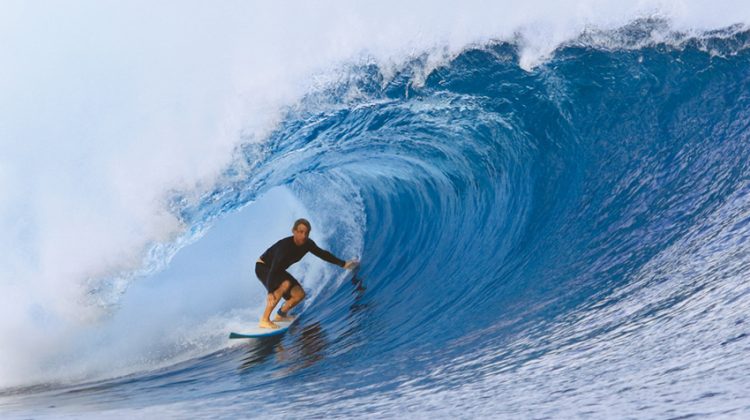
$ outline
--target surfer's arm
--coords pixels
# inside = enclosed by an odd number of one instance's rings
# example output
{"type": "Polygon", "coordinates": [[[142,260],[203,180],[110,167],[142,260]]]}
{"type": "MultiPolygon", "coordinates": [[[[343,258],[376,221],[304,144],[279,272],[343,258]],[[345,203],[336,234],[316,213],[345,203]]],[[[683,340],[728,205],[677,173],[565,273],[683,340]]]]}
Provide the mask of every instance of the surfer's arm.
{"type": "Polygon", "coordinates": [[[343,267],[344,268],[348,270],[352,270],[356,268],[359,264],[360,263],[356,260],[350,260],[346,262],[343,267]]]}
{"type": "Polygon", "coordinates": [[[337,257],[330,252],[322,249],[315,244],[312,240],[308,240],[310,243],[310,252],[319,258],[327,262],[346,268],[347,262],[337,257]]]}

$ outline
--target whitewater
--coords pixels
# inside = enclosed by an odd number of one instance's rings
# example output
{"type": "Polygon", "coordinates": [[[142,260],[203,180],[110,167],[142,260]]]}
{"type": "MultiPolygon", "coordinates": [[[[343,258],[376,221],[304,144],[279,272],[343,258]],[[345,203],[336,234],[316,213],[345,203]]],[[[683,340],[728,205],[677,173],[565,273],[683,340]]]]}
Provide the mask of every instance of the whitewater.
{"type": "Polygon", "coordinates": [[[568,2],[409,2],[284,4],[177,2],[145,3],[7,1],[0,7],[0,418],[352,418],[474,418],[747,418],[750,414],[750,199],[750,5],[742,1],[611,1],[568,2]],[[311,220],[313,240],[339,257],[362,261],[359,271],[347,272],[309,256],[290,270],[309,292],[295,324],[284,336],[266,340],[227,340],[228,334],[258,322],[266,294],[253,272],[255,260],[301,216],[311,220]]]}

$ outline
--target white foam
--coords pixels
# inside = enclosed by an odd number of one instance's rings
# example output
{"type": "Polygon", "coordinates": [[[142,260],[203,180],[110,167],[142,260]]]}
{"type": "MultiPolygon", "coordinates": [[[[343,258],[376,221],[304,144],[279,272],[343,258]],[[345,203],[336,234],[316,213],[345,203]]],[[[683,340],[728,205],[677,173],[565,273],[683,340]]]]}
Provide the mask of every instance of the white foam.
{"type": "Polygon", "coordinates": [[[171,192],[178,190],[194,201],[211,188],[233,156],[233,150],[241,141],[261,141],[279,120],[283,107],[292,104],[322,80],[313,76],[337,69],[341,64],[366,58],[386,69],[398,67],[408,59],[429,52],[434,66],[470,45],[493,39],[513,39],[521,45],[521,65],[529,69],[549,55],[556,46],[587,28],[615,28],[640,17],[657,15],[669,20],[676,30],[709,29],[750,22],[750,4],[745,1],[594,1],[559,2],[549,1],[481,2],[384,1],[375,3],[323,2],[284,4],[245,2],[128,2],[115,5],[105,2],[4,1],[0,9],[0,232],[0,291],[5,298],[0,313],[0,360],[13,362],[0,364],[0,386],[22,381],[28,368],[35,367],[86,323],[97,319],[101,311],[87,303],[91,282],[140,268],[150,246],[179,238],[187,228],[167,208],[171,192]]]}

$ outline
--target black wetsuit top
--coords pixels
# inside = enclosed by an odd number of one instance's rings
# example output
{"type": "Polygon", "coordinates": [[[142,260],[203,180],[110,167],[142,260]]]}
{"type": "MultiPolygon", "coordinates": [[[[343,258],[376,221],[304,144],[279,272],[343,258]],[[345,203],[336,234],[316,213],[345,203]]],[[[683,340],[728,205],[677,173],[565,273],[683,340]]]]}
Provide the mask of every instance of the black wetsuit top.
{"type": "Polygon", "coordinates": [[[269,268],[268,276],[265,280],[266,284],[273,278],[287,269],[288,267],[302,259],[304,255],[310,252],[316,256],[328,262],[343,267],[346,262],[338,258],[328,251],[319,248],[313,240],[308,238],[303,245],[297,246],[294,242],[293,235],[280,240],[266,250],[260,258],[269,268]]]}

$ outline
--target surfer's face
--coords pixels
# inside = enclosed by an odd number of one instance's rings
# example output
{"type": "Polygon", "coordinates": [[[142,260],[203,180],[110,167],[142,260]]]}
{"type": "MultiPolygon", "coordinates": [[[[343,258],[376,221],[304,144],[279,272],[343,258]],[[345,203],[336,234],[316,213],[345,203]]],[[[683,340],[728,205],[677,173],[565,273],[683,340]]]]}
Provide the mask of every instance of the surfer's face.
{"type": "Polygon", "coordinates": [[[299,224],[296,228],[293,229],[293,236],[295,244],[299,246],[303,245],[306,241],[309,235],[309,231],[307,227],[303,224],[299,224]]]}

